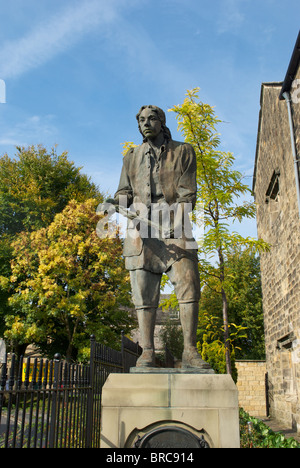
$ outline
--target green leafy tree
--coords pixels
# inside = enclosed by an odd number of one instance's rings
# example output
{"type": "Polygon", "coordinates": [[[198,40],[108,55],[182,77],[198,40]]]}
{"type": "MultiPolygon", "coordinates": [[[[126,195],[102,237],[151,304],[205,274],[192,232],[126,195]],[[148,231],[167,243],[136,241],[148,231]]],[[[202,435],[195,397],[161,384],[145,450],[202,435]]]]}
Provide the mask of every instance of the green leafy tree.
{"type": "Polygon", "coordinates": [[[245,335],[236,341],[236,357],[240,359],[265,359],[264,323],[263,316],[262,291],[261,281],[260,262],[258,255],[239,249],[235,249],[228,254],[226,261],[227,279],[228,279],[226,288],[228,296],[229,312],[230,321],[246,328],[245,335]]]}
{"type": "MultiPolygon", "coordinates": [[[[17,153],[15,158],[11,158],[6,155],[0,158],[0,275],[7,279],[11,276],[12,242],[16,240],[21,232],[31,232],[47,226],[53,221],[55,215],[63,210],[70,200],[74,199],[81,201],[91,198],[96,198],[100,202],[103,198],[98,188],[87,176],[81,173],[81,169],[75,166],[73,162],[69,160],[67,152],[58,155],[55,147],[49,152],[42,146],[31,146],[27,148],[17,146],[17,153]]],[[[0,288],[0,333],[2,337],[6,327],[4,318],[10,313],[10,307],[8,301],[10,293],[7,289],[0,288]]]]}
{"type": "Polygon", "coordinates": [[[26,148],[17,147],[17,157],[12,159],[5,155],[0,159],[0,235],[14,234],[24,231],[32,231],[47,226],[53,219],[55,215],[63,210],[70,200],[75,199],[82,202],[88,198],[102,198],[98,189],[87,176],[81,173],[81,168],[76,167],[73,162],[69,160],[67,151],[58,156],[55,147],[49,152],[43,146],[31,147],[26,148]]]}
{"type": "MultiPolygon", "coordinates": [[[[224,330],[222,320],[220,304],[219,297],[217,297],[216,309],[209,307],[207,311],[203,306],[202,299],[200,305],[200,311],[199,324],[197,332],[198,341],[197,346],[203,360],[209,363],[211,366],[217,373],[222,374],[227,373],[227,369],[225,347],[223,336],[224,330]]],[[[231,374],[234,380],[237,381],[237,370],[235,364],[235,358],[238,347],[238,340],[243,337],[245,337],[245,327],[240,326],[233,323],[229,323],[229,339],[231,366],[231,374]]],[[[214,300],[211,304],[214,305],[214,300]]]]}
{"type": "Polygon", "coordinates": [[[160,333],[160,337],[164,346],[166,346],[173,356],[179,360],[181,359],[184,347],[183,333],[180,325],[172,319],[168,319],[161,329],[160,333]]]}
{"type": "Polygon", "coordinates": [[[199,102],[199,87],[187,92],[187,94],[183,104],[175,106],[169,111],[175,112],[178,123],[178,129],[183,133],[185,141],[191,144],[195,149],[197,161],[198,207],[194,212],[195,222],[197,213],[201,211],[204,228],[204,235],[199,248],[199,258],[202,283],[207,284],[211,278],[215,278],[217,291],[220,295],[222,300],[222,310],[225,352],[227,373],[232,374],[230,352],[230,339],[228,313],[228,294],[226,290],[226,254],[235,246],[240,246],[252,253],[267,249],[268,245],[262,240],[243,236],[232,230],[232,225],[236,222],[241,222],[246,218],[254,218],[256,211],[254,202],[244,200],[251,194],[248,185],[244,183],[242,174],[234,169],[234,156],[230,153],[219,151],[220,139],[215,127],[221,122],[215,115],[214,109],[210,105],[199,102]]]}
{"type": "MultiPolygon", "coordinates": [[[[225,347],[224,343],[219,340],[215,340],[210,342],[207,341],[207,335],[204,335],[202,344],[200,347],[200,341],[198,344],[198,349],[203,359],[210,364],[213,370],[218,374],[224,374],[227,372],[225,356],[225,347]]],[[[231,359],[231,374],[234,381],[237,382],[238,373],[235,364],[235,357],[234,348],[232,348],[230,357],[231,359]]]]}
{"type": "MultiPolygon", "coordinates": [[[[265,359],[264,331],[260,267],[259,256],[237,248],[227,254],[225,263],[226,281],[225,287],[228,300],[228,307],[229,329],[235,352],[236,359],[265,359]],[[236,333],[238,329],[237,326],[242,333],[236,333]]],[[[218,281],[215,277],[211,277],[203,289],[200,304],[200,316],[198,333],[199,339],[202,343],[204,335],[211,330],[212,324],[208,317],[214,322],[214,331],[219,330],[217,338],[221,341],[222,319],[222,298],[218,291],[218,281]]],[[[207,336],[208,342],[212,340],[207,336]]]]}
{"type": "Polygon", "coordinates": [[[116,232],[116,238],[99,239],[96,233],[96,226],[100,218],[96,211],[98,200],[90,199],[82,203],[73,200],[57,215],[49,226],[30,233],[26,232],[21,233],[13,244],[12,274],[10,278],[2,277],[2,287],[10,290],[11,294],[9,301],[12,311],[6,318],[6,326],[5,337],[15,345],[15,349],[21,351],[20,347],[26,348],[28,344],[35,343],[49,356],[59,351],[69,361],[78,357],[78,353],[83,352],[92,333],[102,343],[112,345],[120,338],[121,330],[130,331],[133,322],[121,306],[130,305],[129,280],[128,273],[124,268],[122,254],[122,243],[116,232]]]}

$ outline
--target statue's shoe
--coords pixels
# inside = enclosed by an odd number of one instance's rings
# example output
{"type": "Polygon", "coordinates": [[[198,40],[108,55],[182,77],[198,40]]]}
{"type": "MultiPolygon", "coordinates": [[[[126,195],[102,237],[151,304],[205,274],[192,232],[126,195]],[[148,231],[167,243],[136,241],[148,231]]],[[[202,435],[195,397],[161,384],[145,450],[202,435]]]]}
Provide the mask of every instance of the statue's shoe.
{"type": "Polygon", "coordinates": [[[211,367],[209,364],[202,360],[199,354],[195,348],[190,348],[192,349],[186,350],[184,351],[182,357],[182,368],[196,368],[207,369],[211,369],[211,367]]]}
{"type": "Polygon", "coordinates": [[[142,354],[138,359],[136,363],[136,367],[155,367],[155,354],[153,349],[146,349],[144,350],[143,350],[142,354]]]}

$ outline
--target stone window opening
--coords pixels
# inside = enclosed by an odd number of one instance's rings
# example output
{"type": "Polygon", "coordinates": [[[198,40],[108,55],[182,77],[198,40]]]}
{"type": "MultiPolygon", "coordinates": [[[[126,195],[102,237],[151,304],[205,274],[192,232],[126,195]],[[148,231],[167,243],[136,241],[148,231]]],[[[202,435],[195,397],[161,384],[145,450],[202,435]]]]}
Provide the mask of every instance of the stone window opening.
{"type": "Polygon", "coordinates": [[[179,310],[180,309],[170,309],[169,313],[169,317],[170,319],[176,321],[174,320],[178,320],[180,319],[179,310]]]}
{"type": "Polygon", "coordinates": [[[269,207],[270,223],[270,227],[273,227],[280,213],[280,203],[279,205],[280,197],[280,170],[276,169],[273,173],[271,180],[266,193],[266,203],[269,207]]]}
{"type": "Polygon", "coordinates": [[[291,349],[294,341],[295,341],[296,338],[293,332],[290,332],[281,338],[277,340],[277,348],[278,350],[287,349],[291,349]]]}
{"type": "Polygon", "coordinates": [[[270,203],[271,200],[274,200],[276,202],[280,201],[279,200],[280,190],[280,170],[276,169],[273,173],[269,186],[266,193],[266,203],[270,203]]]}

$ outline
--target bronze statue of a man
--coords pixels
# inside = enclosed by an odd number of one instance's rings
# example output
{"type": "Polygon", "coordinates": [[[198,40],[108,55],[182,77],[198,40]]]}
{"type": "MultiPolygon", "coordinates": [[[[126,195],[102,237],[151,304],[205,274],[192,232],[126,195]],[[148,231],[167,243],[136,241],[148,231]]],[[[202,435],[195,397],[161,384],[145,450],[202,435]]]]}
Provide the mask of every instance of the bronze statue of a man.
{"type": "Polygon", "coordinates": [[[143,352],[137,363],[137,367],[155,367],[154,338],[154,331],[156,319],[156,311],[159,304],[161,274],[166,273],[173,284],[179,305],[184,339],[184,350],[182,358],[182,367],[196,367],[205,368],[209,367],[199,356],[196,346],[196,334],[198,319],[198,304],[200,296],[200,283],[197,258],[197,248],[191,237],[191,229],[186,229],[189,222],[183,214],[195,207],[196,197],[196,159],[194,150],[191,145],[172,140],[170,131],[166,126],[165,112],[156,106],[143,106],[136,117],[143,140],[142,145],[128,151],[125,156],[118,189],[115,195],[114,204],[126,200],[127,207],[142,207],[147,219],[151,220],[156,209],[163,211],[163,207],[172,207],[170,215],[170,231],[168,236],[152,235],[149,226],[144,230],[136,223],[132,226],[128,225],[128,234],[124,243],[125,264],[130,273],[133,300],[137,313],[142,342],[143,352]],[[180,235],[173,234],[180,231],[180,235]]]}

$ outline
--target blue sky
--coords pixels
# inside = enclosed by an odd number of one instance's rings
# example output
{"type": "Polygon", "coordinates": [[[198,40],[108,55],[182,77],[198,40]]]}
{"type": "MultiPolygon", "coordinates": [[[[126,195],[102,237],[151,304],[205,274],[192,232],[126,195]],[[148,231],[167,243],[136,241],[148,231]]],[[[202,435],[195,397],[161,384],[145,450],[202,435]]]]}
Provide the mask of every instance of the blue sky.
{"type": "MultiPolygon", "coordinates": [[[[138,131],[135,116],[140,107],[145,104],[158,105],[166,111],[174,105],[182,102],[187,89],[201,87],[200,99],[216,107],[216,114],[225,122],[220,125],[222,149],[233,152],[236,158],[236,167],[247,176],[251,186],[255,154],[261,83],[284,79],[299,30],[300,4],[297,0],[184,0],[27,0],[1,0],[0,33],[0,79],[6,83],[6,103],[0,104],[0,155],[15,156],[15,145],[24,146],[42,144],[50,149],[56,144],[58,153],[68,150],[69,156],[105,192],[113,194],[117,188],[122,162],[121,143],[125,141],[140,143],[141,137],[138,131]]],[[[175,139],[182,139],[178,132],[174,113],[167,113],[167,122],[175,139]]],[[[256,235],[255,221],[242,225],[249,235],[256,235]]]]}

